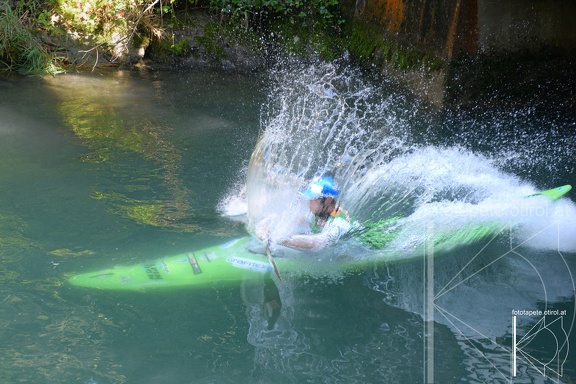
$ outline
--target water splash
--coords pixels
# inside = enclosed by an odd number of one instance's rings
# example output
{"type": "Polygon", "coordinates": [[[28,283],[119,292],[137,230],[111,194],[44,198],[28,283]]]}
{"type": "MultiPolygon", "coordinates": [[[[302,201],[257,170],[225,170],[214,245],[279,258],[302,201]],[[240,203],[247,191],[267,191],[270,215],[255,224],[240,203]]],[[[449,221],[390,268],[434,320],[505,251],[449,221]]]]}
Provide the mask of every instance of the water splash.
{"type": "MultiPolygon", "coordinates": [[[[313,177],[328,173],[340,181],[340,189],[347,191],[347,183],[353,176],[367,173],[372,166],[389,159],[403,148],[406,140],[401,136],[408,132],[397,128],[403,125],[396,115],[399,108],[393,105],[392,96],[384,100],[356,74],[340,71],[332,64],[319,64],[311,67],[298,68],[294,71],[279,71],[274,73],[275,84],[262,117],[262,133],[251,159],[248,171],[247,188],[249,227],[253,229],[254,225],[270,216],[270,207],[275,207],[276,216],[273,221],[280,223],[293,223],[295,218],[307,209],[296,193],[313,177]]],[[[282,224],[275,226],[277,236],[288,234],[291,228],[281,228],[282,224]]]]}
{"type": "MultiPolygon", "coordinates": [[[[386,242],[386,250],[377,253],[404,257],[408,254],[420,254],[432,229],[436,235],[435,245],[443,251],[455,246],[458,241],[466,243],[489,237],[503,230],[522,228],[527,237],[530,231],[538,231],[559,222],[565,240],[560,248],[571,251],[576,249],[574,220],[576,208],[572,202],[564,201],[558,209],[544,198],[523,198],[537,191],[535,187],[515,176],[501,171],[496,161],[457,144],[447,147],[434,146],[417,140],[427,128],[425,110],[417,103],[395,93],[390,86],[375,88],[356,71],[329,63],[273,72],[274,84],[262,115],[260,138],[252,155],[247,173],[246,194],[249,231],[254,232],[261,225],[267,227],[272,241],[288,236],[299,230],[298,221],[307,211],[306,201],[297,193],[313,178],[326,173],[333,176],[341,190],[340,203],[357,219],[365,225],[396,217],[393,240],[386,242]],[[463,233],[461,228],[468,228],[470,233],[463,233]]],[[[346,244],[349,250],[354,241],[346,244]]]]}

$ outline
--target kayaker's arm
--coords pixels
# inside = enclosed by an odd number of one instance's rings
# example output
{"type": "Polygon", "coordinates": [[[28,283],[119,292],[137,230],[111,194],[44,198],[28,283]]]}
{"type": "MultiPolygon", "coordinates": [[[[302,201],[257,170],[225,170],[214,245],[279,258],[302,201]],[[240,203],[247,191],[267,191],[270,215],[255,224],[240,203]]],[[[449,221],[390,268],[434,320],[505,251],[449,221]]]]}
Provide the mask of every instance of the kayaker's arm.
{"type": "Polygon", "coordinates": [[[289,238],[281,240],[278,243],[281,245],[286,246],[292,248],[304,250],[318,250],[323,248],[327,246],[330,242],[330,237],[324,234],[313,234],[311,235],[295,235],[289,238]]]}
{"type": "Polygon", "coordinates": [[[337,241],[343,232],[343,228],[339,226],[337,222],[332,221],[332,222],[328,224],[321,233],[313,234],[302,234],[294,235],[286,239],[280,240],[278,243],[285,246],[303,250],[319,250],[337,241]]]}

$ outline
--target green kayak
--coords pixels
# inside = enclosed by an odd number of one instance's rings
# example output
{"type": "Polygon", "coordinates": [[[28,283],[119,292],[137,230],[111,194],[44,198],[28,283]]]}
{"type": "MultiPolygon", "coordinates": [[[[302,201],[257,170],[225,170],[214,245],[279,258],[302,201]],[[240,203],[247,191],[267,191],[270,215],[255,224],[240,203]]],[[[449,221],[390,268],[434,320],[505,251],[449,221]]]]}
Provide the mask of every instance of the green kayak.
{"type": "MultiPolygon", "coordinates": [[[[107,290],[144,290],[162,288],[209,285],[215,283],[232,283],[240,281],[246,277],[270,272],[274,274],[272,265],[265,252],[251,252],[247,246],[252,239],[247,236],[192,252],[170,256],[126,266],[117,266],[102,270],[74,275],[68,280],[71,285],[107,290]]],[[[303,253],[304,257],[274,257],[273,261],[281,272],[304,273],[316,264],[341,271],[360,269],[368,263],[390,260],[401,257],[388,256],[385,252],[380,254],[379,259],[345,257],[329,262],[325,260],[317,261],[313,256],[303,253]]],[[[496,234],[502,229],[502,223],[482,222],[467,227],[433,234],[433,245],[441,250],[444,250],[472,243],[496,234]]],[[[529,196],[542,195],[552,201],[556,201],[570,190],[570,185],[560,187],[540,192],[529,196]]]]}

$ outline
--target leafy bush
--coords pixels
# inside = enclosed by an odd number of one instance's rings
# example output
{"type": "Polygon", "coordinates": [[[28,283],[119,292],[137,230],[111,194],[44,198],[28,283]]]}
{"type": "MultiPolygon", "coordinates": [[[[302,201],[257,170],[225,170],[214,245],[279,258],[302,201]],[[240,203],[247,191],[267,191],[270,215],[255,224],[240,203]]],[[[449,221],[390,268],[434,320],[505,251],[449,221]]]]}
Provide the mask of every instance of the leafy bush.
{"type": "Polygon", "coordinates": [[[55,64],[54,55],[48,51],[46,47],[32,32],[34,24],[34,12],[36,8],[34,3],[19,2],[16,7],[12,8],[7,1],[0,2],[0,35],[0,69],[6,71],[11,71],[15,70],[22,74],[43,73],[54,74],[62,70],[55,64]]]}
{"type": "Polygon", "coordinates": [[[338,11],[339,0],[211,0],[210,4],[225,13],[231,14],[234,18],[244,18],[247,27],[250,20],[256,16],[266,21],[276,18],[282,18],[287,20],[293,24],[299,23],[310,24],[314,24],[318,23],[325,27],[340,25],[343,21],[338,11]]]}
{"type": "MultiPolygon", "coordinates": [[[[160,30],[157,26],[162,23],[159,15],[165,7],[162,0],[19,0],[14,7],[8,0],[0,0],[0,68],[7,70],[17,70],[24,73],[55,73],[59,70],[54,64],[56,60],[52,50],[58,50],[68,57],[62,58],[73,63],[86,60],[89,53],[94,53],[98,62],[99,51],[105,53],[108,60],[113,61],[119,58],[129,58],[133,39],[137,36],[140,41],[149,36],[138,36],[142,31],[149,35],[160,30]]],[[[168,4],[170,0],[163,0],[168,4]]]]}
{"type": "Polygon", "coordinates": [[[139,23],[144,17],[151,13],[154,6],[159,1],[135,0],[52,0],[50,9],[46,10],[44,20],[50,20],[48,28],[55,32],[65,33],[66,37],[88,44],[101,47],[111,54],[113,60],[124,55],[128,51],[128,47],[139,23]]]}

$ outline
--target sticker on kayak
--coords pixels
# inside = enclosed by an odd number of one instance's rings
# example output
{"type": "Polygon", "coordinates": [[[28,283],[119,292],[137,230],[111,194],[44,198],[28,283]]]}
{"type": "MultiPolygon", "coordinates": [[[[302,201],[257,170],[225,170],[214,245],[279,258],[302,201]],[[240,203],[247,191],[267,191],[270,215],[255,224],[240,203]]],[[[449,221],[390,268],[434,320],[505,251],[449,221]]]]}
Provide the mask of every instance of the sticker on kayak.
{"type": "Polygon", "coordinates": [[[230,263],[235,267],[249,270],[254,271],[265,272],[271,269],[270,265],[267,263],[239,257],[229,257],[226,261],[230,263]]]}
{"type": "Polygon", "coordinates": [[[162,280],[162,277],[157,266],[156,265],[154,261],[147,261],[141,264],[141,265],[149,279],[152,280],[162,280]]]}
{"type": "Polygon", "coordinates": [[[193,252],[191,252],[187,254],[187,255],[190,265],[192,266],[194,275],[200,274],[203,272],[202,271],[195,256],[193,252]]]}

